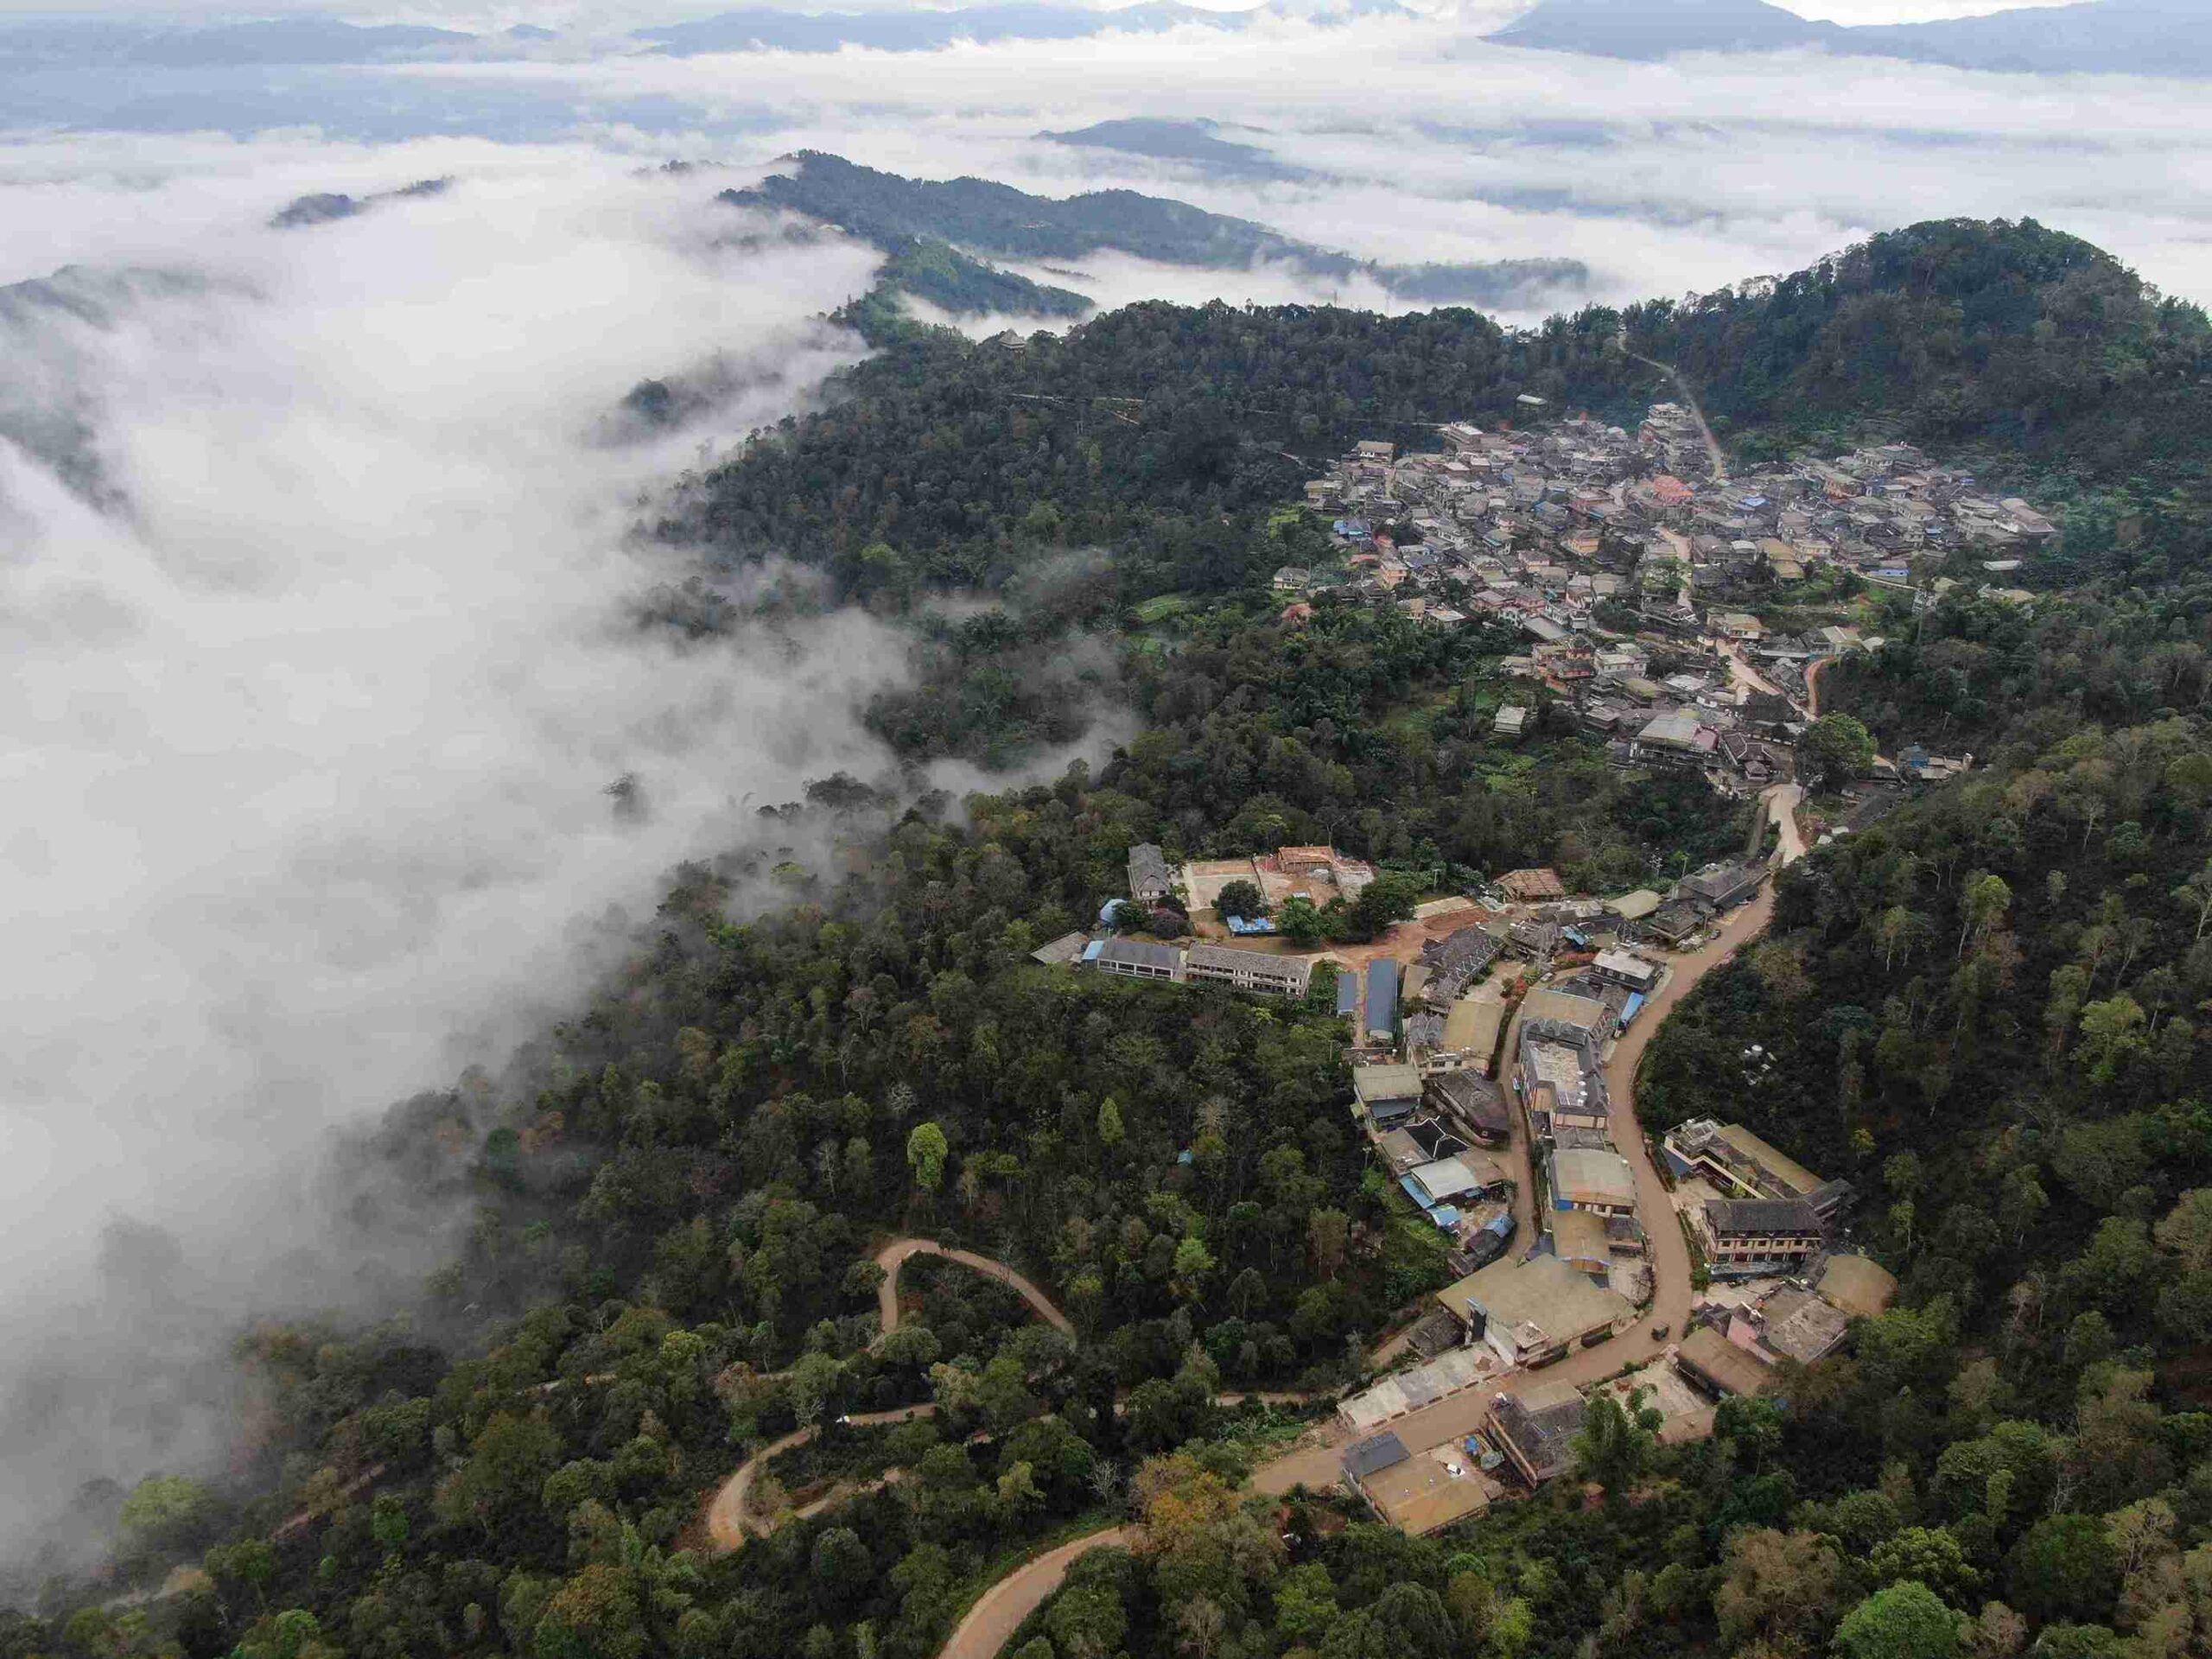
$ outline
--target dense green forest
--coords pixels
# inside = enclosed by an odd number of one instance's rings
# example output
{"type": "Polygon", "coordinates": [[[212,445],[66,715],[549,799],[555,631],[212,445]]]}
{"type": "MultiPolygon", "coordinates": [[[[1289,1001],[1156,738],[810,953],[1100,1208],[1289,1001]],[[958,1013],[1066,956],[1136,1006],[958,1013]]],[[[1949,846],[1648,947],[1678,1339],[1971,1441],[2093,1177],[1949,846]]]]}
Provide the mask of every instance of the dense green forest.
{"type": "MultiPolygon", "coordinates": [[[[1862,1189],[1861,1239],[1901,1274],[1901,1302],[1768,1402],[1726,1407],[1713,1440],[1662,1449],[1631,1414],[1599,1413],[1575,1480],[1427,1541],[1344,1517],[1319,1499],[1247,1503],[1241,1476],[1294,1424],[1224,1391],[1334,1389],[1358,1375],[1368,1338],[1443,1273],[1434,1235],[1363,1156],[1326,984],[1303,1007],[1044,969],[1027,953],[1119,894],[1134,842],[1192,855],[1325,839],[1418,880],[1548,862],[1592,888],[1654,880],[1741,842],[1740,814],[1696,781],[1610,769],[1546,701],[1518,747],[1491,735],[1504,637],[1328,602],[1293,627],[1263,586],[1273,565],[1319,554],[1310,531],[1273,512],[1314,454],[1403,421],[1502,414],[1529,386],[1562,404],[1643,397],[1651,374],[1619,357],[1611,313],[1510,334],[1476,317],[1141,306],[1014,351],[893,324],[830,408],[758,438],[665,525],[730,560],[784,552],[828,574],[830,599],[782,590],[777,603],[868,602],[912,632],[918,688],[868,711],[900,753],[1013,759],[1074,735],[1085,705],[1117,703],[1139,727],[1106,763],[956,803],[827,779],[763,819],[779,849],[686,868],[601,993],[506,1068],[401,1104],[353,1153],[380,1181],[473,1217],[417,1309],[382,1326],[266,1324],[238,1341],[250,1430],[226,1472],[82,1493],[78,1519],[113,1529],[118,1578],[10,1584],[0,1659],[531,1654],[535,1659],[927,1659],[980,1588],[1043,1539],[1137,1516],[1141,1543],[1090,1556],[1016,1642],[1020,1659],[1727,1655],[1750,1659],[2150,1659],[2212,1651],[2212,827],[2211,596],[2192,579],[2107,588],[2020,610],[1947,601],[1821,690],[1889,735],[1949,718],[1984,764],[1792,869],[1769,939],[1702,986],[1654,1040],[1640,1096],[1650,1123],[1730,1116],[1862,1189]],[[906,1477],[719,1555],[704,1547],[704,1500],[743,1459],[801,1424],[821,1433],[771,1470],[786,1488],[899,1467],[906,1477]],[[961,1242],[1021,1266],[1074,1319],[1065,1338],[988,1279],[916,1262],[899,1329],[878,1341],[876,1243],[900,1231],[961,1242]],[[840,1418],[925,1401],[935,1420],[871,1427],[840,1418]],[[987,608],[941,609],[934,589],[987,588],[987,608]]],[[[1994,359],[2048,337],[2047,315],[2092,266],[2008,226],[1919,232],[1955,285],[2027,294],[1975,321],[1994,359]]],[[[640,624],[710,634],[727,622],[703,591],[655,596],[640,624]]],[[[1904,411],[1900,370],[1832,399],[1840,412],[1904,411]]],[[[2202,564],[2162,520],[2174,570],[2202,564]]]]}

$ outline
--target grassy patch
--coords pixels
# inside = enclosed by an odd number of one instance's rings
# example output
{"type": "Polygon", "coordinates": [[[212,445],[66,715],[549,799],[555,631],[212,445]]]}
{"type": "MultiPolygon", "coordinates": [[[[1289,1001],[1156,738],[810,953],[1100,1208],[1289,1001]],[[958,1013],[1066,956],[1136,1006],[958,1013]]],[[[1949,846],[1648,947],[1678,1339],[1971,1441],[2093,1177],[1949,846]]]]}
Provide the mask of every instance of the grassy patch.
{"type": "Polygon", "coordinates": [[[1135,615],[1143,625],[1151,626],[1191,611],[1194,602],[1189,596],[1172,593],[1153,596],[1133,607],[1135,615]]]}

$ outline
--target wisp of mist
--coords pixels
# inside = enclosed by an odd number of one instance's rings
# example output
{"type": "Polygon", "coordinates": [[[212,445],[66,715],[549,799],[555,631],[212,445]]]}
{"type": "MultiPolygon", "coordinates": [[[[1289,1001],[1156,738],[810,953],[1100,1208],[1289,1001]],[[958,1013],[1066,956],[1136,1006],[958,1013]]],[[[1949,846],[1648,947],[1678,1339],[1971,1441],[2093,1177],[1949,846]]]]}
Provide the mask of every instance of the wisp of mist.
{"type": "MultiPolygon", "coordinates": [[[[686,644],[639,630],[630,601],[683,566],[629,535],[647,493],[695,461],[702,428],[626,445],[607,442],[608,416],[638,378],[719,359],[726,404],[702,430],[728,435],[783,415],[860,346],[817,318],[825,299],[865,287],[874,256],[835,238],[803,245],[712,201],[713,188],[579,152],[543,152],[344,220],[278,231],[268,218],[289,196],[334,186],[313,144],[274,150],[249,178],[10,190],[14,263],[49,224],[56,253],[92,264],[0,298],[0,619],[14,693],[0,708],[0,877],[10,928],[0,984],[11,1021],[0,1093],[0,1555],[85,1481],[205,1465],[223,1449],[219,1354],[242,1319],[342,1293],[346,1263],[317,1262],[315,1164],[330,1133],[505,1046],[581,988],[592,964],[573,933],[613,906],[650,906],[663,870],[734,840],[753,804],[791,798],[806,777],[883,764],[849,711],[900,659],[855,615],[788,633],[686,644]],[[618,814],[606,786],[634,775],[650,810],[618,814]]],[[[438,154],[378,156],[382,188],[437,170],[438,154]]]]}

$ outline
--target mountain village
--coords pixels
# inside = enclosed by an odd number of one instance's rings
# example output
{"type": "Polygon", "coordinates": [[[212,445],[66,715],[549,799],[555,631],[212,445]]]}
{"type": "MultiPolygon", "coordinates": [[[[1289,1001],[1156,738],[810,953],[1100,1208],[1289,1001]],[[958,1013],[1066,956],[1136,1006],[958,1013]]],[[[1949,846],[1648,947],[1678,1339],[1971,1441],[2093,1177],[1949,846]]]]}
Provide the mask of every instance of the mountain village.
{"type": "MultiPolygon", "coordinates": [[[[1444,426],[1441,450],[1411,454],[1369,441],[1306,488],[1308,508],[1328,518],[1342,568],[1277,571],[1287,623],[1303,623],[1322,594],[1386,605],[1440,628],[1484,617],[1518,628],[1529,647],[1503,666],[1529,690],[1497,711],[1496,735],[1510,743],[1560,720],[1624,768],[1685,768],[1764,808],[1740,856],[1625,894],[1574,894],[1550,868],[1516,869],[1425,905],[1371,945],[1295,950],[1265,921],[1222,911],[1224,893],[1256,892],[1262,907],[1357,899],[1379,872],[1329,847],[1275,847],[1239,859],[1177,861],[1152,844],[1130,849],[1128,899],[1109,906],[1099,927],[1043,946],[1038,961],[1104,975],[1299,999],[1331,995],[1353,1065],[1351,1110],[1376,1171],[1444,1240],[1456,1278],[1376,1357],[1394,1368],[1342,1403],[1321,1446],[1289,1474],[1356,1494],[1380,1517],[1417,1534],[1435,1530],[1564,1474],[1594,1393],[1659,1414],[1663,1440],[1709,1434],[1719,1402],[1769,1389],[1783,1361],[1813,1361],[1840,1345],[1850,1319],[1885,1307],[1896,1281],[1847,1244],[1850,1186],[1805,1169],[1740,1125],[1695,1120],[1648,1136],[1630,1100],[1643,1036],[1675,999],[1763,925],[1773,868],[1798,855],[1795,746],[1815,717],[1821,664],[1881,643],[1849,626],[1770,627],[1756,613],[1808,608],[1858,583],[1913,591],[1922,604],[1961,585],[1930,567],[1972,564],[1987,596],[2029,606],[2034,595],[2003,584],[2053,526],[2024,501],[1979,495],[1974,480],[1901,444],[1727,476],[1694,410],[1660,404],[1635,433],[1579,418],[1524,432],[1444,426]],[[1140,938],[1125,924],[1160,916],[1140,938]]],[[[1868,768],[1870,817],[1904,787],[1942,780],[1973,765],[1914,746],[1868,768]]]]}

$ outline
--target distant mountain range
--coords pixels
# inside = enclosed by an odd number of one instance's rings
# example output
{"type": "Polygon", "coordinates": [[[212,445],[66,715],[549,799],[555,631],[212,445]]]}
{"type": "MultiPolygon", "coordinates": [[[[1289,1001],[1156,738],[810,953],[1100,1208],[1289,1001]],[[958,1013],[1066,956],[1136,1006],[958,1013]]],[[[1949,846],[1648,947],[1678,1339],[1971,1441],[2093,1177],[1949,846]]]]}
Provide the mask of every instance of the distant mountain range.
{"type": "Polygon", "coordinates": [[[458,54],[480,55],[506,39],[434,28],[401,25],[359,26],[325,17],[300,16],[207,27],[169,27],[87,19],[50,19],[0,25],[0,65],[81,67],[97,65],[164,68],[353,65],[458,54]]]}
{"type": "Polygon", "coordinates": [[[1114,31],[1157,33],[1190,23],[1217,30],[1239,31],[1256,15],[1294,15],[1319,24],[1377,16],[1408,17],[1415,15],[1389,0],[1355,0],[1314,13],[1273,3],[1249,11],[1217,11],[1160,0],[1104,10],[1011,0],[1004,3],[941,10],[919,8],[857,13],[812,13],[754,8],[636,31],[636,38],[653,42],[657,51],[674,55],[768,50],[833,52],[849,45],[893,52],[935,50],[964,41],[982,43],[1007,40],[1077,40],[1114,31]]]}
{"type": "Polygon", "coordinates": [[[1281,162],[1259,146],[1221,138],[1217,124],[1207,119],[1183,120],[1148,118],[1129,118],[1103,121],[1079,130],[1040,132],[1039,137],[1071,147],[1101,149],[1190,165],[1224,175],[1258,180],[1299,181],[1316,176],[1308,170],[1281,162]]]}
{"type": "Polygon", "coordinates": [[[441,195],[452,183],[448,177],[419,181],[399,188],[359,198],[341,193],[321,193],[298,197],[272,217],[271,228],[290,229],[354,217],[385,200],[441,195]]]}
{"type": "Polygon", "coordinates": [[[1916,24],[1847,26],[1808,19],[1763,0],[1542,0],[1532,11],[1487,38],[1495,44],[1651,61],[1685,53],[1812,49],[1996,72],[2131,73],[2195,78],[2212,75],[2212,20],[2204,0],[2089,0],[2081,4],[2012,10],[1982,16],[1916,24]]]}
{"type": "MultiPolygon", "coordinates": [[[[1262,224],[1211,213],[1174,200],[1113,189],[1055,200],[973,177],[932,182],[907,179],[818,152],[801,152],[793,173],[772,175],[751,190],[725,192],[722,199],[740,205],[777,207],[832,225],[899,256],[922,240],[1001,257],[1037,261],[1077,259],[1105,248],[1163,263],[1212,269],[1241,269],[1277,262],[1321,281],[1344,283],[1364,277],[1402,300],[1424,304],[1529,308],[1587,285],[1590,272],[1579,260],[1548,259],[1396,266],[1361,260],[1283,235],[1262,224]]],[[[1065,311],[1065,290],[1040,289],[1052,302],[1035,308],[1065,311]]]]}

